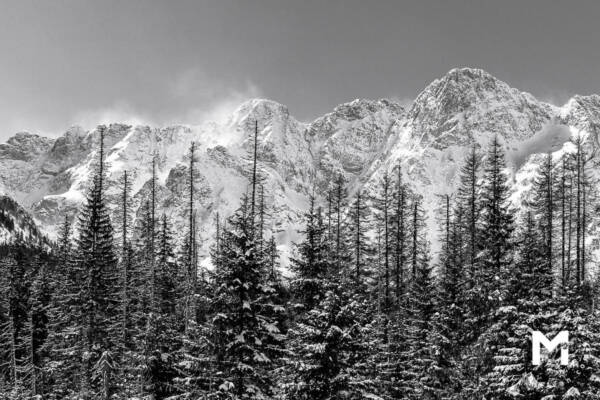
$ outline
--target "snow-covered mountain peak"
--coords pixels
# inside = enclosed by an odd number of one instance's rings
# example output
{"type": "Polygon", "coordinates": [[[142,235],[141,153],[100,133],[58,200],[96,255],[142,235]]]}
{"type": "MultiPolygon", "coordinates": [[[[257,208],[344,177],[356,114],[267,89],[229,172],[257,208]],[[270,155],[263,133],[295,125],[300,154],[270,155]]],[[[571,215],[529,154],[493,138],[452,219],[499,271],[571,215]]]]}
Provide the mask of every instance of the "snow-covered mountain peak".
{"type": "Polygon", "coordinates": [[[445,98],[462,98],[466,101],[473,101],[479,98],[483,98],[496,95],[503,95],[498,92],[511,92],[510,86],[496,78],[482,69],[466,68],[454,68],[441,77],[435,80],[429,85],[425,89],[417,98],[415,103],[419,103],[428,97],[432,97],[442,100],[445,98]]]}
{"type": "Polygon", "coordinates": [[[573,96],[560,110],[560,117],[564,123],[574,126],[578,129],[596,134],[596,131],[600,129],[600,95],[593,94],[585,96],[577,95],[573,96]]]}
{"type": "Polygon", "coordinates": [[[521,140],[531,136],[542,128],[556,113],[556,107],[539,101],[530,94],[516,89],[480,69],[464,68],[455,68],[441,78],[437,79],[420,93],[407,114],[407,124],[420,139],[437,147],[446,147],[453,144],[466,145],[473,143],[486,144],[492,134],[498,134],[510,140],[521,140]]]}
{"type": "Polygon", "coordinates": [[[284,105],[275,101],[261,98],[254,98],[243,103],[233,112],[228,124],[243,127],[251,123],[253,131],[255,121],[262,122],[265,126],[274,119],[280,119],[283,117],[289,117],[289,109],[284,105]]]}
{"type": "Polygon", "coordinates": [[[304,125],[291,116],[288,108],[284,105],[272,100],[257,98],[242,103],[232,114],[225,125],[219,129],[220,134],[229,140],[220,143],[234,151],[236,147],[241,147],[246,151],[252,146],[255,128],[257,127],[261,153],[264,160],[282,157],[281,153],[288,144],[293,143],[301,147],[305,146],[303,133],[304,125]]]}
{"type": "Polygon", "coordinates": [[[13,136],[4,144],[0,144],[0,157],[9,157],[20,160],[27,161],[32,160],[49,149],[52,144],[52,140],[51,139],[27,132],[19,132],[13,136]]]}
{"type": "Polygon", "coordinates": [[[366,99],[355,99],[353,101],[341,104],[335,107],[332,113],[326,114],[328,115],[342,118],[347,121],[352,121],[362,119],[376,113],[384,111],[400,115],[404,111],[401,105],[391,100],[385,99],[374,100],[366,99]]]}

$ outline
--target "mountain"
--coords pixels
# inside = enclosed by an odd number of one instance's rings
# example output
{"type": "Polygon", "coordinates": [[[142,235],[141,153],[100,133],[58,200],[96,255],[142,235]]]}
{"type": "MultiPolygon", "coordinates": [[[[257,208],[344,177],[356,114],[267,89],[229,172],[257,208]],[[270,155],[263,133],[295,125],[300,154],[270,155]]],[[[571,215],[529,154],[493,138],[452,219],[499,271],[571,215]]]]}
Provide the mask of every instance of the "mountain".
{"type": "Polygon", "coordinates": [[[49,241],[45,235],[40,230],[34,220],[26,210],[10,197],[6,196],[0,196],[0,244],[5,244],[23,241],[30,245],[34,245],[45,246],[49,245],[49,241]]]}
{"type": "MultiPolygon", "coordinates": [[[[133,181],[133,206],[136,210],[148,195],[152,154],[158,155],[158,209],[169,216],[179,232],[183,232],[185,187],[187,172],[186,151],[193,140],[198,146],[196,210],[200,219],[202,244],[201,257],[206,260],[214,234],[212,222],[217,212],[222,216],[229,215],[238,205],[240,196],[247,190],[248,157],[256,123],[258,127],[258,160],[270,207],[272,231],[276,233],[285,261],[298,234],[302,212],[306,209],[309,193],[323,194],[336,176],[343,175],[349,184],[350,194],[362,188],[372,192],[383,174],[401,164],[405,180],[424,197],[431,242],[436,249],[436,211],[440,205],[439,195],[452,193],[457,183],[457,171],[471,145],[484,149],[492,136],[498,135],[507,153],[515,204],[525,197],[541,153],[570,151],[567,143],[571,135],[581,134],[594,155],[599,147],[597,131],[600,126],[600,96],[575,96],[562,106],[551,105],[512,87],[480,69],[456,68],[427,86],[406,109],[394,101],[357,99],[341,105],[311,122],[299,122],[284,105],[266,99],[252,99],[240,105],[225,122],[202,121],[196,126],[171,126],[161,128],[120,124],[109,124],[106,137],[107,195],[113,204],[118,196],[117,180],[126,169],[133,181]]],[[[52,237],[64,215],[73,216],[81,203],[97,156],[98,129],[88,131],[73,126],[58,138],[45,138],[31,133],[18,133],[0,146],[0,192],[8,194],[30,211],[43,230],[52,237]]]]}

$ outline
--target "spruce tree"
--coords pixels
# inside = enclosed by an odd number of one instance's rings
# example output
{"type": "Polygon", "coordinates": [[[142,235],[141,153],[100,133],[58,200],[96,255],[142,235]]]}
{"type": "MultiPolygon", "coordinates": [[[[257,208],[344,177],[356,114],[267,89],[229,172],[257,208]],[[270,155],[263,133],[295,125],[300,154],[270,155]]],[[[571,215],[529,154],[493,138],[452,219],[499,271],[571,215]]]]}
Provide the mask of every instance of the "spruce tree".
{"type": "Polygon", "coordinates": [[[358,302],[350,300],[340,287],[332,283],[327,288],[320,303],[302,315],[290,330],[289,345],[293,354],[291,363],[292,371],[292,382],[287,385],[286,390],[288,399],[312,399],[319,400],[345,398],[354,399],[369,398],[372,394],[372,383],[369,378],[363,374],[364,370],[360,363],[366,358],[365,346],[366,342],[360,322],[362,313],[358,302]]]}
{"type": "Polygon", "coordinates": [[[381,266],[382,285],[383,297],[381,306],[384,316],[383,325],[384,342],[388,342],[388,330],[389,316],[392,310],[391,263],[392,238],[391,231],[392,192],[392,185],[390,177],[386,172],[381,179],[378,191],[374,197],[374,205],[377,222],[381,230],[381,257],[382,261],[381,266]]]}
{"type": "Polygon", "coordinates": [[[23,289],[22,271],[13,255],[9,253],[0,259],[0,291],[0,371],[1,375],[0,382],[0,394],[9,398],[26,398],[26,394],[30,394],[28,386],[27,341],[24,341],[26,329],[26,310],[19,297],[19,291],[23,289]]]}
{"type": "Polygon", "coordinates": [[[507,279],[507,297],[503,300],[502,305],[493,311],[493,324],[480,336],[479,345],[483,351],[482,357],[489,357],[489,370],[479,385],[479,391],[490,398],[507,399],[512,397],[511,393],[518,393],[536,398],[543,393],[538,390],[536,376],[532,375],[530,331],[537,330],[544,332],[548,331],[547,318],[553,311],[550,303],[552,294],[552,271],[548,269],[546,248],[547,242],[543,234],[544,227],[537,224],[533,217],[533,213],[528,211],[522,224],[523,228],[517,233],[515,265],[507,279]],[[525,381],[530,384],[526,388],[525,381]]]}
{"type": "Polygon", "coordinates": [[[48,349],[46,345],[49,329],[49,310],[51,306],[51,289],[48,268],[45,262],[41,262],[36,269],[35,276],[31,285],[29,300],[29,326],[30,330],[29,335],[29,346],[31,370],[31,393],[34,395],[43,395],[46,391],[47,379],[45,375],[44,368],[48,355],[48,349]]]}
{"type": "Polygon", "coordinates": [[[349,259],[348,250],[345,246],[347,242],[346,235],[343,222],[344,212],[347,205],[347,190],[343,176],[340,174],[336,180],[333,193],[333,211],[335,218],[335,225],[334,229],[335,235],[333,248],[335,256],[335,265],[337,274],[341,273],[343,264],[347,263],[349,259]]]}
{"type": "Polygon", "coordinates": [[[297,302],[295,320],[290,328],[288,344],[291,354],[289,365],[289,382],[285,385],[287,398],[296,399],[364,398],[372,393],[373,386],[368,365],[364,362],[371,356],[366,352],[368,340],[364,335],[365,302],[356,294],[355,280],[349,278],[348,273],[354,269],[354,265],[341,264],[343,271],[338,270],[337,260],[328,257],[330,245],[337,245],[328,241],[328,230],[323,221],[321,210],[315,209],[314,198],[311,198],[310,208],[306,216],[305,240],[297,246],[299,256],[293,260],[295,277],[292,283],[293,301],[297,302]]]}
{"type": "Polygon", "coordinates": [[[478,251],[478,242],[477,233],[479,230],[481,211],[480,186],[479,177],[481,170],[481,159],[475,147],[472,147],[463,164],[460,171],[460,182],[457,194],[457,198],[458,206],[462,208],[464,212],[463,222],[465,227],[464,229],[466,233],[464,240],[465,249],[464,254],[466,264],[469,266],[469,272],[472,277],[475,273],[476,256],[478,251]]]}
{"type": "Polygon", "coordinates": [[[531,206],[533,212],[538,226],[538,231],[541,236],[543,243],[543,250],[544,257],[543,261],[546,265],[546,270],[553,271],[554,260],[555,234],[555,224],[554,219],[557,206],[555,198],[556,185],[557,185],[552,154],[548,154],[544,156],[537,176],[533,183],[531,206]]]}
{"type": "Polygon", "coordinates": [[[433,330],[433,322],[435,303],[433,294],[435,290],[429,256],[428,244],[425,238],[424,226],[425,222],[420,198],[415,197],[412,206],[412,241],[411,245],[412,251],[411,257],[412,269],[408,302],[401,332],[404,343],[403,351],[400,353],[402,364],[399,368],[399,377],[398,384],[395,389],[395,395],[410,399],[417,399],[438,398],[437,393],[443,389],[442,384],[432,372],[434,361],[430,343],[431,334],[433,330]]]}
{"type": "Polygon", "coordinates": [[[311,309],[322,300],[325,290],[325,285],[329,272],[329,254],[330,250],[327,238],[327,228],[323,220],[321,210],[315,207],[315,199],[311,196],[309,202],[309,209],[305,216],[306,226],[303,232],[304,236],[304,241],[296,245],[296,250],[298,257],[292,259],[292,269],[294,273],[294,278],[291,284],[292,292],[294,299],[297,303],[296,307],[298,312],[306,311],[311,309]]]}
{"type": "Polygon", "coordinates": [[[513,247],[512,234],[514,229],[513,222],[513,212],[508,201],[509,189],[505,173],[506,165],[504,154],[498,136],[494,136],[487,153],[484,178],[484,183],[481,196],[482,201],[481,222],[477,237],[480,242],[481,250],[477,256],[476,263],[478,283],[481,289],[476,300],[480,302],[481,312],[476,317],[481,324],[485,324],[488,312],[500,304],[506,295],[505,288],[501,286],[506,280],[507,273],[513,257],[513,247]]]}
{"type": "Polygon", "coordinates": [[[195,209],[194,202],[196,175],[195,176],[196,152],[196,143],[192,142],[189,150],[188,157],[189,161],[188,170],[189,175],[188,180],[188,193],[189,197],[186,211],[188,220],[186,236],[182,248],[182,258],[181,263],[184,269],[184,273],[183,280],[184,284],[183,295],[183,316],[186,334],[192,335],[192,331],[195,327],[197,322],[197,306],[196,302],[197,286],[197,233],[195,209]]]}
{"type": "Polygon", "coordinates": [[[225,395],[231,393],[241,399],[254,399],[272,396],[275,391],[272,370],[275,360],[273,346],[281,340],[281,333],[272,312],[275,307],[272,303],[272,285],[264,278],[268,277],[266,266],[258,249],[258,243],[254,236],[255,232],[250,201],[244,197],[241,208],[228,220],[228,227],[222,231],[222,246],[217,263],[220,267],[215,274],[215,284],[214,307],[218,311],[213,320],[214,329],[223,336],[224,346],[217,351],[222,360],[218,364],[222,377],[218,388],[225,395]]]}
{"type": "MultiPolygon", "coordinates": [[[[94,367],[102,357],[106,357],[114,351],[115,340],[114,323],[118,303],[116,258],[113,247],[113,231],[103,193],[104,135],[104,127],[100,126],[98,130],[100,135],[99,156],[98,168],[93,178],[92,187],[88,193],[78,218],[75,258],[74,262],[81,278],[81,286],[79,292],[79,311],[82,349],[83,353],[81,394],[85,399],[101,389],[101,379],[94,367]]],[[[105,398],[111,394],[105,392],[105,398]]]]}
{"type": "Polygon", "coordinates": [[[445,228],[442,234],[442,252],[440,256],[436,293],[436,306],[437,312],[433,315],[430,336],[430,341],[432,345],[432,365],[430,369],[431,379],[434,394],[450,396],[454,393],[460,393],[462,381],[460,363],[461,352],[465,343],[463,317],[467,310],[464,298],[464,287],[467,269],[465,269],[463,249],[463,210],[461,205],[451,214],[452,207],[449,196],[445,196],[446,203],[445,228]]]}
{"type": "Polygon", "coordinates": [[[372,250],[367,234],[370,227],[370,210],[366,203],[365,196],[358,190],[354,199],[349,206],[349,218],[348,231],[347,248],[352,249],[351,260],[353,267],[353,275],[357,285],[363,284],[363,280],[371,272],[367,270],[372,250]]]}
{"type": "Polygon", "coordinates": [[[174,393],[172,378],[176,377],[175,369],[176,353],[179,348],[178,337],[178,328],[176,315],[177,291],[177,277],[178,267],[175,261],[175,254],[172,242],[172,234],[165,214],[162,214],[157,234],[154,296],[151,316],[148,321],[146,344],[145,376],[146,384],[145,391],[156,398],[164,398],[174,393]]]}
{"type": "Polygon", "coordinates": [[[80,382],[77,378],[81,372],[82,352],[82,332],[80,320],[80,303],[81,271],[75,263],[74,247],[71,239],[72,233],[70,219],[66,216],[60,229],[56,252],[56,265],[51,274],[50,283],[52,293],[51,304],[48,311],[49,317],[49,335],[46,343],[49,359],[44,368],[45,375],[52,381],[52,391],[55,398],[65,397],[79,390],[80,382]]]}
{"type": "Polygon", "coordinates": [[[407,220],[410,213],[408,209],[409,203],[407,200],[409,194],[406,186],[403,182],[401,165],[399,164],[397,170],[397,175],[396,190],[394,194],[394,213],[392,217],[393,222],[394,246],[394,260],[395,264],[394,273],[395,298],[397,307],[399,305],[404,294],[404,286],[406,262],[408,221],[407,220]]]}
{"type": "Polygon", "coordinates": [[[117,245],[119,249],[119,257],[118,261],[120,297],[120,312],[118,324],[119,339],[119,360],[121,384],[124,394],[128,395],[137,382],[137,366],[135,341],[137,334],[137,324],[141,319],[139,314],[142,310],[137,306],[139,299],[144,294],[140,292],[141,275],[139,265],[136,265],[136,258],[130,231],[132,225],[131,210],[131,184],[128,173],[124,171],[120,181],[120,194],[116,217],[120,241],[117,245]]]}

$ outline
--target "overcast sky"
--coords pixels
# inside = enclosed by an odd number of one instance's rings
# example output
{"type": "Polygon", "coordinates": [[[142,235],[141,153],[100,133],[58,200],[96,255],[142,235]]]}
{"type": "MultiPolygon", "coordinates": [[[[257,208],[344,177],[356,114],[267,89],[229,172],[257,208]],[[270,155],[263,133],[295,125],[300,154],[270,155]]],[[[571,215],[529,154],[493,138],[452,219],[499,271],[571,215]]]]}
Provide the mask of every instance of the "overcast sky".
{"type": "Polygon", "coordinates": [[[250,97],[267,97],[288,105],[292,114],[305,121],[331,110],[337,104],[360,97],[374,98],[391,97],[404,101],[414,98],[429,82],[456,66],[479,66],[516,87],[559,105],[573,94],[600,93],[600,1],[496,0],[492,1],[314,0],[228,0],[166,1],[0,0],[0,141],[21,130],[56,136],[75,123],[88,126],[107,121],[144,122],[161,125],[176,122],[192,124],[219,114],[250,97]]]}

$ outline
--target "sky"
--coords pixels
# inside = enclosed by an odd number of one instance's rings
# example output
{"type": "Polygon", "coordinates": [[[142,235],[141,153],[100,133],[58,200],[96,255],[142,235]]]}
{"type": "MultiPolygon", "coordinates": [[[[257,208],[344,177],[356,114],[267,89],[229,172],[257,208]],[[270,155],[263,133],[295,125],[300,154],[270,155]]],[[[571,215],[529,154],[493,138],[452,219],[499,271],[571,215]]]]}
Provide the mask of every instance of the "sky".
{"type": "Polygon", "coordinates": [[[456,66],[480,67],[513,86],[558,105],[574,94],[600,93],[600,0],[517,0],[371,0],[101,0],[0,0],[0,142],[21,130],[55,137],[75,123],[88,128],[107,122],[147,123],[160,126],[174,123],[197,124],[206,119],[220,119],[245,100],[254,97],[270,98],[287,105],[295,117],[306,122],[333,109],[336,105],[357,98],[392,98],[408,104],[427,84],[456,66]]]}

